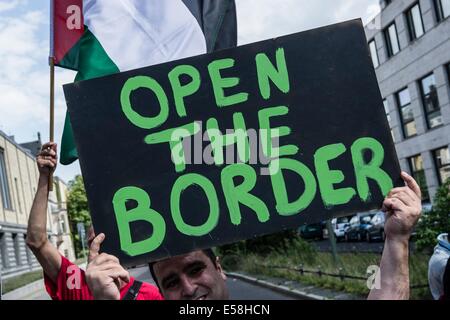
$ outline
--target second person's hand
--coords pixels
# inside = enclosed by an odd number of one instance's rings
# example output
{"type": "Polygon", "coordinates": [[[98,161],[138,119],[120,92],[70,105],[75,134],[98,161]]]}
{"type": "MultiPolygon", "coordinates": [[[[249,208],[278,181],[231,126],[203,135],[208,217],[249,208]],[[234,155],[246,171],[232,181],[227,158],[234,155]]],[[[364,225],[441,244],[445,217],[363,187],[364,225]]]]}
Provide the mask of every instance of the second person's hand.
{"type": "Polygon", "coordinates": [[[92,242],[89,253],[89,263],[86,272],[86,280],[95,300],[120,300],[120,288],[130,281],[130,276],[127,270],[126,270],[121,266],[118,257],[104,253],[99,253],[101,244],[105,240],[105,236],[102,232],[92,242]]]}

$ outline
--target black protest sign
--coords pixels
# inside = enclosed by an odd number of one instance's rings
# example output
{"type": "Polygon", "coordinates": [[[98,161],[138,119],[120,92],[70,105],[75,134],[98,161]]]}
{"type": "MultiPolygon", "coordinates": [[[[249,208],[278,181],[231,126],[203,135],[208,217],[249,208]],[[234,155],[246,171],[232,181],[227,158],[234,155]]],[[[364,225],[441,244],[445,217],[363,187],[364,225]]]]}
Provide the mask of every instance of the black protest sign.
{"type": "Polygon", "coordinates": [[[95,229],[106,234],[103,250],[119,257],[122,264],[131,265],[296,227],[302,224],[316,222],[351,213],[380,207],[384,197],[393,186],[401,186],[400,171],[376,79],[371,62],[361,21],[356,20],[235,48],[67,85],[64,89],[95,229]]]}

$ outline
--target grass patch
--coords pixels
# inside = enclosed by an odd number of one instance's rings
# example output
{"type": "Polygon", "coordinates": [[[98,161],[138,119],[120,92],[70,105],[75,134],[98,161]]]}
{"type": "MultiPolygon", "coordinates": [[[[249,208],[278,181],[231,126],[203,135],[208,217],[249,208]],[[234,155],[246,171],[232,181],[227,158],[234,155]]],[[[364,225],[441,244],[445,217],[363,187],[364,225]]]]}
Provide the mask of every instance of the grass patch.
{"type": "Polygon", "coordinates": [[[43,279],[43,274],[42,270],[38,270],[40,271],[36,271],[23,274],[8,279],[4,281],[3,282],[3,293],[6,293],[21,287],[38,280],[43,279]]]}
{"type": "MultiPolygon", "coordinates": [[[[37,270],[39,271],[35,271],[19,275],[8,279],[3,281],[3,292],[4,294],[38,280],[43,279],[43,274],[42,270],[37,270]]],[[[87,258],[86,257],[75,260],[75,264],[78,265],[87,262],[87,258]]]]}
{"type": "MultiPolygon", "coordinates": [[[[364,297],[368,295],[369,291],[364,280],[342,279],[323,275],[320,277],[316,274],[303,273],[279,268],[271,268],[266,266],[280,266],[290,268],[299,268],[300,265],[306,270],[316,271],[320,269],[323,272],[334,274],[341,274],[363,277],[367,279],[367,268],[371,265],[379,265],[381,258],[381,254],[369,253],[341,253],[338,255],[339,263],[336,267],[331,253],[323,252],[316,252],[313,250],[305,250],[305,245],[304,240],[296,240],[283,251],[277,250],[272,250],[270,254],[264,255],[252,253],[242,254],[236,254],[223,259],[224,267],[230,271],[241,271],[255,275],[262,275],[272,277],[278,277],[299,282],[310,285],[349,293],[364,297]]],[[[410,256],[410,286],[428,284],[427,273],[429,256],[422,254],[415,253],[410,256]]],[[[428,287],[421,289],[411,289],[411,299],[431,299],[428,287]]]]}

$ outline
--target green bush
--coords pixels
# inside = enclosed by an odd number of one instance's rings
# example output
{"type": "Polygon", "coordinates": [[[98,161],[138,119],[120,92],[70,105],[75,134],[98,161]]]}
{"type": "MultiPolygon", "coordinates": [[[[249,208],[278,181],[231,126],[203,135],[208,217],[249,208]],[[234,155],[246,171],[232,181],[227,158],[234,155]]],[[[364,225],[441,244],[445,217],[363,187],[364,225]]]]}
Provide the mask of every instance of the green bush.
{"type": "Polygon", "coordinates": [[[417,227],[417,238],[416,245],[417,249],[421,251],[430,252],[437,243],[436,237],[441,233],[446,233],[450,232],[450,179],[447,180],[438,190],[435,197],[432,210],[426,213],[423,213],[417,227]]]}
{"type": "Polygon", "coordinates": [[[286,241],[284,246],[276,250],[276,254],[283,255],[287,256],[292,258],[295,257],[294,263],[299,264],[306,263],[311,264],[315,262],[317,257],[317,252],[315,248],[310,243],[299,237],[295,237],[286,241]]]}
{"type": "Polygon", "coordinates": [[[235,271],[240,269],[241,265],[241,259],[239,255],[230,253],[228,254],[226,254],[220,257],[221,266],[226,270],[229,271],[235,271]]]}
{"type": "Polygon", "coordinates": [[[67,208],[75,250],[77,258],[85,257],[82,255],[85,254],[82,249],[81,240],[80,236],[77,229],[77,223],[84,223],[86,232],[91,224],[91,220],[89,211],[87,198],[82,176],[78,174],[73,180],[69,182],[69,189],[67,203],[67,208]]]}
{"type": "Polygon", "coordinates": [[[241,241],[231,244],[225,245],[218,247],[219,255],[224,256],[232,254],[239,255],[245,255],[249,253],[256,253],[264,256],[269,254],[274,251],[281,250],[286,250],[292,243],[296,242],[301,239],[298,234],[295,230],[288,230],[278,233],[257,237],[243,241],[241,241]]]}

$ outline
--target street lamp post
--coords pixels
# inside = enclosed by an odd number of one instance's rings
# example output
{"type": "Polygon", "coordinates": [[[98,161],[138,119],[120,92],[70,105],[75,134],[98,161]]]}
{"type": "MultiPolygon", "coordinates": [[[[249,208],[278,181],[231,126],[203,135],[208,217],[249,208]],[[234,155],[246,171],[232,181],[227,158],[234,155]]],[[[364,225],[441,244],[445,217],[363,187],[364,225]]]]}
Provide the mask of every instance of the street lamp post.
{"type": "Polygon", "coordinates": [[[80,222],[77,223],[78,234],[80,237],[82,247],[83,257],[85,257],[85,228],[84,223],[80,222]]]}
{"type": "Polygon", "coordinates": [[[338,254],[337,256],[336,239],[333,230],[331,220],[327,220],[327,224],[326,222],[329,238],[330,242],[332,251],[333,260],[336,267],[337,267],[339,263],[338,254]]]}

